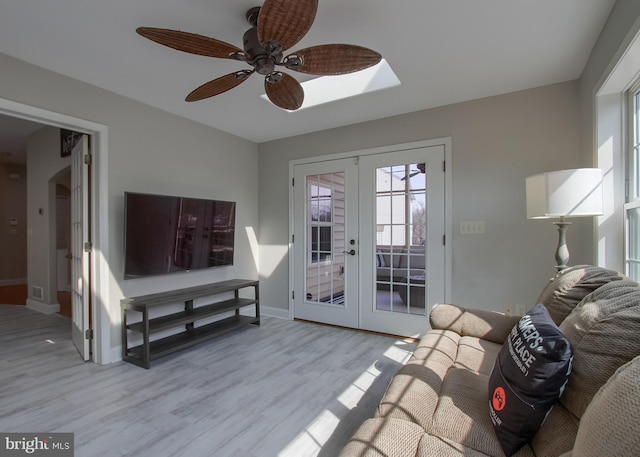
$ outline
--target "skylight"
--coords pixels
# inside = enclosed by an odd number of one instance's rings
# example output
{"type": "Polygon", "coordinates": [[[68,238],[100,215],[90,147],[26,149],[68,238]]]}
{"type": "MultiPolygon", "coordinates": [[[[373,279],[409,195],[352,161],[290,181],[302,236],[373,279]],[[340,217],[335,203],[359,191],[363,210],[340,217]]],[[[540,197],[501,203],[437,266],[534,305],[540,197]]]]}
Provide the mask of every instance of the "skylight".
{"type": "MultiPolygon", "coordinates": [[[[305,94],[303,105],[296,112],[304,109],[355,96],[397,86],[401,84],[399,80],[385,59],[382,59],[380,63],[372,67],[353,73],[343,75],[329,76],[323,76],[307,81],[301,83],[305,94]]],[[[269,102],[265,93],[260,97],[269,102]]]]}

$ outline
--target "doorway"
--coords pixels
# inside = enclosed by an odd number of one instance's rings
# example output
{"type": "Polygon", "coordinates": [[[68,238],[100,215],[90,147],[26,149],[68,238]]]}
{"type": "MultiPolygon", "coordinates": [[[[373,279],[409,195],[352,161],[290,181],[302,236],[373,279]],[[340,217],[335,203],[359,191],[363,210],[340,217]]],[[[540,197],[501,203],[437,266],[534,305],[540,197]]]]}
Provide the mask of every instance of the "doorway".
{"type": "Polygon", "coordinates": [[[445,240],[447,216],[445,202],[445,174],[446,144],[436,143],[348,157],[293,164],[292,219],[292,299],[293,317],[336,325],[404,336],[418,336],[428,329],[428,314],[434,305],[445,300],[447,275],[445,240]]]}
{"type": "MultiPolygon", "coordinates": [[[[7,100],[0,98],[0,114],[46,125],[77,131],[91,137],[93,165],[88,185],[90,190],[91,213],[86,215],[86,220],[94,222],[88,228],[92,244],[89,249],[93,255],[87,254],[87,265],[91,270],[83,285],[91,307],[85,315],[90,315],[93,323],[93,334],[83,331],[83,337],[94,337],[87,343],[91,345],[92,361],[101,364],[109,364],[112,359],[110,337],[109,289],[108,264],[108,187],[107,146],[108,128],[102,125],[54,112],[7,100]]],[[[56,279],[54,274],[52,283],[55,287],[56,279]]]]}

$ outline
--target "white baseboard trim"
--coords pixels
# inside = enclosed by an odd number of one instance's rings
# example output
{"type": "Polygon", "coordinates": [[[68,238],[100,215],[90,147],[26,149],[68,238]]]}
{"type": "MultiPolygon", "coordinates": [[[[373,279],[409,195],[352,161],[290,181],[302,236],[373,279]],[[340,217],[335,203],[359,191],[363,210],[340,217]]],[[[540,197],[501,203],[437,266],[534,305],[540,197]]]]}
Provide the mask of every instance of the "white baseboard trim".
{"type": "Polygon", "coordinates": [[[110,356],[111,354],[110,363],[112,363],[118,362],[122,361],[122,346],[118,346],[116,347],[111,349],[110,356]]]}
{"type": "Polygon", "coordinates": [[[56,303],[57,304],[48,304],[35,300],[31,299],[27,299],[26,307],[45,314],[52,314],[56,313],[60,311],[60,305],[56,303]]]}
{"type": "Polygon", "coordinates": [[[15,278],[13,279],[6,279],[0,280],[0,286],[23,285],[26,285],[28,281],[27,282],[27,278],[15,278]]]}
{"type": "Polygon", "coordinates": [[[290,321],[289,310],[280,308],[261,306],[260,309],[261,314],[266,316],[283,319],[290,321]]]}

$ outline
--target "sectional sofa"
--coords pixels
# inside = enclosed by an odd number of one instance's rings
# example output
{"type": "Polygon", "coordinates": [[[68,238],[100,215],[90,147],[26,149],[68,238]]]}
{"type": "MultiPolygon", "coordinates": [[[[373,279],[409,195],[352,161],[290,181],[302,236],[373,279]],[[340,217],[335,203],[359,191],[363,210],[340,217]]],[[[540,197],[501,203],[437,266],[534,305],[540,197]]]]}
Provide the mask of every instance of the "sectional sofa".
{"type": "MultiPolygon", "coordinates": [[[[637,283],[612,270],[584,265],[565,269],[549,280],[538,299],[573,347],[573,366],[565,389],[533,438],[513,455],[519,457],[550,456],[575,457],[640,456],[640,289],[637,283]]],[[[431,329],[421,339],[411,359],[391,381],[374,417],[364,422],[341,452],[339,457],[442,457],[455,456],[476,457],[505,455],[495,433],[489,410],[488,383],[496,358],[509,334],[520,318],[499,313],[464,308],[449,304],[436,306],[430,316],[431,329]]]]}

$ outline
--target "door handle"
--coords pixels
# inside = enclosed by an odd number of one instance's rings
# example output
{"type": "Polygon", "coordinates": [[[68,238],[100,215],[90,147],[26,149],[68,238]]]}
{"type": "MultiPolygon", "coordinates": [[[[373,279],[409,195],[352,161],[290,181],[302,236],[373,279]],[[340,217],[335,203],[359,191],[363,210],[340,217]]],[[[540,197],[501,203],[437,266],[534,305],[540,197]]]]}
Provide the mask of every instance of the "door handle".
{"type": "Polygon", "coordinates": [[[353,249],[349,250],[351,251],[343,251],[343,253],[348,254],[352,256],[356,255],[356,251],[353,249]]]}

